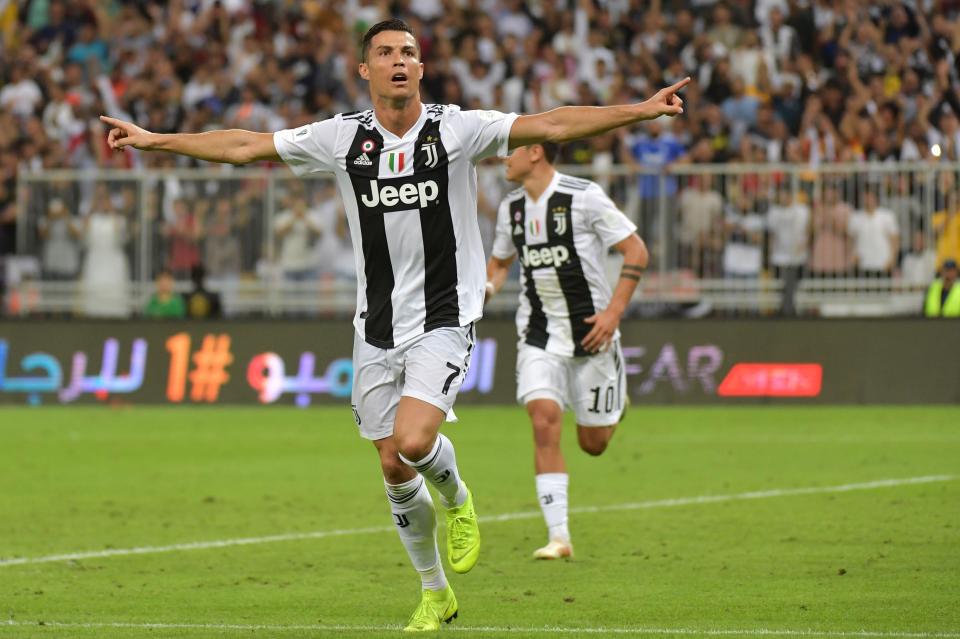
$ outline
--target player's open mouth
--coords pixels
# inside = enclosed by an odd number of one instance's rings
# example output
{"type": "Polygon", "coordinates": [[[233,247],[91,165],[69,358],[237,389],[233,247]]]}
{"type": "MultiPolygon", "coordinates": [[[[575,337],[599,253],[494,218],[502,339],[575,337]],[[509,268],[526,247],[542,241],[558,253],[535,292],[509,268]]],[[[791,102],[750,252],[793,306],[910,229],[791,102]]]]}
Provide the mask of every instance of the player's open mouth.
{"type": "Polygon", "coordinates": [[[391,81],[395,84],[405,84],[407,81],[407,74],[403,73],[396,73],[391,77],[391,81]]]}

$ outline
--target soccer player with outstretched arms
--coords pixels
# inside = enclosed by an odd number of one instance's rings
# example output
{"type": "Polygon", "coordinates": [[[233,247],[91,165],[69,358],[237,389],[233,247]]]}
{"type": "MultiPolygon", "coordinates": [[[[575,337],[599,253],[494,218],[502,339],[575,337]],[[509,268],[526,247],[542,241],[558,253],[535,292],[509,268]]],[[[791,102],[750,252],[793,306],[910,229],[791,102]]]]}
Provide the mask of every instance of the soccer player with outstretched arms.
{"type": "Polygon", "coordinates": [[[591,136],[644,120],[683,113],[678,91],[690,81],[686,79],[637,104],[605,107],[564,107],[534,115],[505,114],[493,111],[463,111],[455,105],[424,105],[419,90],[424,68],[416,38],[404,21],[388,20],[372,26],[363,37],[359,76],[368,81],[373,108],[272,134],[233,129],[193,134],[157,134],[112,117],[101,117],[111,128],[107,143],[114,150],[168,151],[207,161],[237,164],[282,160],[298,175],[333,172],[344,203],[355,254],[358,278],[352,404],[359,435],[372,441],[378,454],[392,519],[408,555],[421,580],[421,599],[405,630],[430,631],[457,616],[458,602],[448,583],[437,547],[435,511],[428,484],[437,491],[447,522],[447,562],[455,572],[466,573],[477,563],[480,547],[480,534],[472,494],[462,479],[452,442],[439,431],[444,419],[454,419],[452,406],[465,376],[474,342],[474,323],[481,317],[485,288],[485,266],[478,223],[476,163],[514,148],[546,141],[560,142],[591,136]]]}

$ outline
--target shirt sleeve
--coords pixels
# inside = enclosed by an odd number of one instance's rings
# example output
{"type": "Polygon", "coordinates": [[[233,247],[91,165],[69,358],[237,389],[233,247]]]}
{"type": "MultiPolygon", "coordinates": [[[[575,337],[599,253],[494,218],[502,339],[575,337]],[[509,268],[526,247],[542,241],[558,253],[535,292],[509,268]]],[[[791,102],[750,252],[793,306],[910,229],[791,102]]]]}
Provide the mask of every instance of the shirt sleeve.
{"type": "Polygon", "coordinates": [[[477,110],[461,111],[457,108],[452,108],[449,113],[452,125],[457,137],[464,146],[465,154],[475,163],[486,158],[495,156],[502,157],[508,155],[508,145],[511,128],[518,115],[514,113],[505,113],[489,110],[477,110]]]}
{"type": "Polygon", "coordinates": [[[494,258],[501,259],[506,259],[516,255],[516,248],[512,240],[511,225],[508,202],[505,198],[500,205],[498,211],[494,240],[491,253],[494,258]]]}
{"type": "Polygon", "coordinates": [[[900,232],[899,225],[896,215],[892,211],[888,211],[887,218],[888,234],[892,236],[899,235],[900,232]]]}
{"type": "Polygon", "coordinates": [[[585,213],[590,226],[599,237],[606,248],[618,243],[625,239],[635,232],[637,228],[597,184],[591,184],[584,193],[585,213]]]}
{"type": "Polygon", "coordinates": [[[274,133],[274,143],[280,157],[296,175],[301,176],[309,173],[332,172],[336,167],[335,149],[339,124],[339,116],[293,129],[286,129],[274,133]]]}
{"type": "Polygon", "coordinates": [[[850,235],[855,237],[859,234],[860,228],[860,218],[859,213],[854,213],[849,216],[847,224],[847,231],[850,235]]]}
{"type": "Polygon", "coordinates": [[[669,155],[670,161],[674,161],[682,157],[686,150],[683,144],[676,141],[672,141],[671,143],[669,155]]]}

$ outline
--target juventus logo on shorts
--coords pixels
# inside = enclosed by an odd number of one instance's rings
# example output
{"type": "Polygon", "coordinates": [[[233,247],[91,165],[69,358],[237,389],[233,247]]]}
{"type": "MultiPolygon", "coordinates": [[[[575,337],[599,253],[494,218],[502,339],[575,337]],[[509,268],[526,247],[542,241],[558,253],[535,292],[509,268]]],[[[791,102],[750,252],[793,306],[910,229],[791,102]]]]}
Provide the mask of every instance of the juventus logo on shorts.
{"type": "Polygon", "coordinates": [[[395,519],[395,522],[398,527],[403,528],[409,526],[409,520],[405,514],[392,513],[395,519]]]}
{"type": "Polygon", "coordinates": [[[436,143],[423,144],[421,148],[426,154],[426,160],[424,165],[428,168],[435,168],[439,161],[439,156],[436,147],[436,143]]]}
{"type": "Polygon", "coordinates": [[[551,494],[547,494],[542,497],[543,506],[544,505],[549,505],[553,503],[554,499],[552,495],[551,494]]]}

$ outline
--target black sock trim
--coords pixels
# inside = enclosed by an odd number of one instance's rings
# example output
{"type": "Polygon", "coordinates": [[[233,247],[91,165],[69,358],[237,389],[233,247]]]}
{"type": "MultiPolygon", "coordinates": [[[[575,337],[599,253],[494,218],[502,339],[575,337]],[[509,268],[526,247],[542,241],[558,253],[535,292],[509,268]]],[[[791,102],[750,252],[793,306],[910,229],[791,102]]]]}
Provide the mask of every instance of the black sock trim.
{"type": "Polygon", "coordinates": [[[414,469],[421,473],[433,465],[433,464],[439,456],[443,445],[443,441],[438,434],[437,440],[438,444],[435,452],[433,455],[428,461],[413,465],[414,469]]]}
{"type": "Polygon", "coordinates": [[[417,485],[417,487],[408,494],[400,497],[396,497],[387,492],[385,493],[390,501],[395,504],[402,504],[406,503],[411,500],[418,494],[420,490],[423,486],[423,478],[421,478],[421,482],[417,485]]]}

